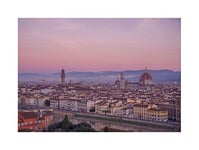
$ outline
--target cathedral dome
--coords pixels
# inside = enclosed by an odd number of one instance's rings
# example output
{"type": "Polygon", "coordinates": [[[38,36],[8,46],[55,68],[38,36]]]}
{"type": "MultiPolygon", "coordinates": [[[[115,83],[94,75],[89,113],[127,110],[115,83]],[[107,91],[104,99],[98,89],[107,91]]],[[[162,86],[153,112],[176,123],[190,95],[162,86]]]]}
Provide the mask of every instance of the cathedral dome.
{"type": "Polygon", "coordinates": [[[145,70],[145,71],[140,77],[140,84],[153,84],[152,77],[152,75],[145,70]]]}

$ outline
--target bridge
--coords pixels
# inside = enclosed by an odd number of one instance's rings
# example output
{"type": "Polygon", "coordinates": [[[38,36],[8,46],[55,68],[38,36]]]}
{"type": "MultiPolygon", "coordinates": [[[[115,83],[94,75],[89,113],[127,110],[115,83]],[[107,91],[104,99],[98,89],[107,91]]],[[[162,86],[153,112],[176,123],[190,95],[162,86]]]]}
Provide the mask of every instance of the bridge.
{"type": "Polygon", "coordinates": [[[179,123],[165,122],[161,122],[145,120],[136,119],[132,118],[122,117],[107,115],[93,113],[83,112],[77,112],[62,110],[54,110],[54,117],[56,122],[62,121],[64,117],[67,113],[69,120],[78,122],[87,122],[90,124],[92,123],[90,122],[101,123],[107,126],[113,125],[111,126],[119,126],[123,129],[129,129],[124,131],[134,131],[134,129],[137,129],[143,131],[159,131],[163,132],[163,131],[167,132],[171,132],[173,131],[177,132],[180,131],[180,125],[179,123]]]}

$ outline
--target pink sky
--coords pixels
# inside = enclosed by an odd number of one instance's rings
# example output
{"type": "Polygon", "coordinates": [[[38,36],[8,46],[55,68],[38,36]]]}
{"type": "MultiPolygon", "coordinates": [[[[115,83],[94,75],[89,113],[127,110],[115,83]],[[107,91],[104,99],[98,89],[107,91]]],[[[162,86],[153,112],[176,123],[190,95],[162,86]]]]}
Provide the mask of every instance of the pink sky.
{"type": "Polygon", "coordinates": [[[121,70],[132,70],[143,69],[146,67],[149,69],[168,69],[176,71],[180,71],[181,28],[180,19],[171,19],[18,19],[18,39],[19,55],[18,59],[19,63],[19,72],[55,72],[60,71],[62,67],[67,71],[92,71],[121,70]]]}

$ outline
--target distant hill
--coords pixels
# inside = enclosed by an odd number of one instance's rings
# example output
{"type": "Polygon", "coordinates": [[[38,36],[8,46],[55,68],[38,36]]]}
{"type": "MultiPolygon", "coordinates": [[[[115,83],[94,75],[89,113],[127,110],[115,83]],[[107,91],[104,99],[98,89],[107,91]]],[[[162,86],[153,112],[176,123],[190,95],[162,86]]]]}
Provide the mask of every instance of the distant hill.
{"type": "MultiPolygon", "coordinates": [[[[95,82],[113,82],[118,78],[121,71],[103,71],[101,72],[66,72],[66,82],[69,82],[70,80],[73,82],[83,81],[88,82],[94,81],[95,82]]],[[[181,72],[176,72],[169,70],[147,70],[152,76],[153,80],[153,81],[158,82],[180,81],[181,79],[181,72]]],[[[48,74],[27,73],[19,73],[18,76],[19,81],[40,81],[44,80],[49,81],[60,81],[60,73],[48,74]]],[[[139,78],[141,75],[145,70],[126,70],[128,71],[123,71],[125,78],[125,80],[130,81],[139,81],[139,78]]]]}

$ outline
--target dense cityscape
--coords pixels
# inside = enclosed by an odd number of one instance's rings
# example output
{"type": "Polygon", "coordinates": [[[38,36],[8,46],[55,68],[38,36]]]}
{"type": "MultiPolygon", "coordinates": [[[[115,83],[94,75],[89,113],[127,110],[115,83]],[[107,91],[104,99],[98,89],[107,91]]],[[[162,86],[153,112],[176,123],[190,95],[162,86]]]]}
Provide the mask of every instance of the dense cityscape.
{"type": "Polygon", "coordinates": [[[18,84],[18,131],[49,132],[152,132],[181,132],[181,56],[181,18],[18,18],[18,84]]]}
{"type": "Polygon", "coordinates": [[[63,68],[60,73],[60,83],[40,82],[41,83],[33,82],[19,82],[18,95],[18,131],[44,131],[46,132],[51,131],[153,131],[173,131],[177,132],[181,130],[181,118],[180,114],[181,94],[180,82],[167,82],[155,83],[151,74],[145,69],[138,82],[130,82],[125,79],[125,75],[122,71],[118,76],[120,77],[111,84],[104,83],[84,82],[77,82],[73,83],[70,79],[67,79],[67,74],[63,68]],[[69,130],[70,127],[66,125],[63,127],[64,121],[74,125],[81,124],[86,125],[82,128],[69,130]],[[86,126],[90,129],[84,127],[86,126]]]}

